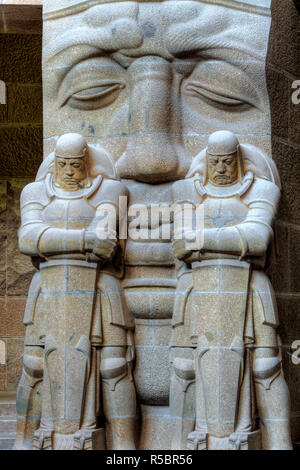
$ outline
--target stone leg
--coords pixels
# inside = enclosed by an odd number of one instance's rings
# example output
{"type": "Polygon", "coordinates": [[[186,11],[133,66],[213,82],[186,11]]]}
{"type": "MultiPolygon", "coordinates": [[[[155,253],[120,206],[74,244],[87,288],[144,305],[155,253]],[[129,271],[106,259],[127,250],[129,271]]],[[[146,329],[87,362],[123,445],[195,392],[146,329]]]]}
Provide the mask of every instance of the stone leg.
{"type": "Polygon", "coordinates": [[[91,352],[91,361],[89,379],[86,387],[84,405],[83,415],[81,421],[81,429],[96,429],[96,417],[98,412],[99,406],[99,399],[100,401],[99,392],[100,392],[99,375],[96,371],[100,370],[99,369],[99,359],[98,355],[99,351],[94,347],[92,347],[91,352]]]}
{"type": "Polygon", "coordinates": [[[52,335],[48,335],[45,339],[45,369],[43,385],[43,396],[42,417],[39,430],[35,432],[33,442],[33,448],[37,450],[51,449],[60,450],[67,450],[73,447],[73,438],[75,433],[80,430],[86,387],[91,370],[91,351],[89,339],[83,335],[80,338],[75,347],[58,346],[52,335]]]}
{"type": "Polygon", "coordinates": [[[74,438],[73,449],[78,450],[105,450],[105,446],[104,429],[100,428],[97,428],[97,418],[99,413],[100,397],[99,363],[100,351],[96,347],[92,347],[91,352],[91,361],[89,378],[86,387],[83,413],[81,421],[80,429],[75,433],[74,438]]]}
{"type": "Polygon", "coordinates": [[[238,413],[234,432],[229,437],[229,450],[261,450],[261,435],[260,430],[255,430],[255,422],[254,418],[256,410],[255,409],[255,403],[253,390],[252,371],[252,350],[245,348],[244,375],[240,390],[239,398],[238,413]]]}
{"type": "Polygon", "coordinates": [[[195,429],[188,435],[186,445],[187,450],[208,450],[208,431],[206,413],[205,393],[200,369],[199,364],[199,347],[195,351],[195,381],[196,385],[195,390],[195,401],[196,423],[195,429]]]}
{"type": "Polygon", "coordinates": [[[32,436],[39,426],[40,420],[42,403],[41,388],[43,377],[43,348],[38,346],[32,347],[26,346],[25,348],[23,362],[23,372],[18,386],[16,403],[17,413],[17,435],[15,445],[16,450],[32,449],[32,436]]]}
{"type": "Polygon", "coordinates": [[[254,355],[254,377],[257,405],[262,427],[263,450],[292,450],[292,445],[290,431],[290,401],[289,392],[284,378],[280,359],[278,356],[278,349],[274,348],[256,348],[254,355]]]}
{"type": "Polygon", "coordinates": [[[173,348],[171,360],[173,364],[173,368],[170,389],[170,412],[173,422],[173,428],[171,446],[171,450],[185,450],[186,446],[186,436],[194,430],[195,424],[195,409],[194,385],[195,381],[194,358],[194,350],[191,348],[173,348]]]}
{"type": "Polygon", "coordinates": [[[113,346],[109,347],[103,347],[101,357],[101,363],[100,368],[102,380],[103,402],[104,415],[111,428],[112,437],[113,445],[112,443],[113,450],[135,450],[135,440],[134,440],[136,420],[136,394],[129,364],[126,357],[127,347],[122,347],[113,346]]]}

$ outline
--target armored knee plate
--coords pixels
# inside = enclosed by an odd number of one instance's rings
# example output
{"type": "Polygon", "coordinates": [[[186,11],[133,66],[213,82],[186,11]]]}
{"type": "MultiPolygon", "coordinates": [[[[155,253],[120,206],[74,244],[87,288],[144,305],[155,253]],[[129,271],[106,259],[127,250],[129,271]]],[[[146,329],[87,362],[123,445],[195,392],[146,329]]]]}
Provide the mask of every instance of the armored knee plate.
{"type": "Polygon", "coordinates": [[[36,384],[38,382],[43,378],[44,368],[44,362],[42,357],[37,357],[30,355],[25,355],[23,359],[23,367],[24,377],[27,385],[28,385],[33,388],[36,384]]]}
{"type": "Polygon", "coordinates": [[[104,383],[108,384],[111,390],[115,390],[116,385],[125,377],[127,376],[128,372],[128,364],[125,358],[121,357],[122,358],[108,358],[102,359],[100,368],[101,374],[102,379],[104,383]]]}
{"type": "Polygon", "coordinates": [[[281,373],[281,363],[278,357],[269,357],[265,358],[257,358],[254,363],[253,373],[255,382],[261,384],[266,390],[270,389],[273,382],[281,373]]]}
{"type": "Polygon", "coordinates": [[[175,376],[177,380],[181,385],[183,389],[184,393],[186,391],[189,385],[195,381],[195,372],[194,361],[190,359],[179,358],[175,358],[173,364],[174,368],[175,376]]]}

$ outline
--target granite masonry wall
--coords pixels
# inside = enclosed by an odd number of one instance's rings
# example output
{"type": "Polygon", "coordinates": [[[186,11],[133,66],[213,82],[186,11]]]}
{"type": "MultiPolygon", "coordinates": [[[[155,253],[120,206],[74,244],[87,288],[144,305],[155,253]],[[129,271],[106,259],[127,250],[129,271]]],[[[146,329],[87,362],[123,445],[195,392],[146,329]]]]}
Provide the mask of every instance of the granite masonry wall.
{"type": "Polygon", "coordinates": [[[5,356],[6,365],[0,363],[0,391],[15,391],[21,374],[24,330],[23,317],[27,293],[33,270],[29,258],[19,253],[17,239],[17,232],[19,224],[19,199],[22,188],[29,182],[33,180],[42,158],[42,98],[41,67],[42,35],[28,35],[0,34],[0,79],[5,82],[7,93],[6,105],[0,105],[0,238],[0,340],[5,342],[5,356]]]}
{"type": "Polygon", "coordinates": [[[267,78],[271,109],[272,135],[272,156],[276,163],[281,177],[282,185],[282,196],[276,226],[277,250],[277,262],[269,271],[269,275],[276,293],[279,313],[283,363],[285,373],[291,396],[292,408],[292,432],[294,441],[300,441],[300,364],[293,364],[291,356],[292,352],[291,346],[294,340],[300,340],[300,279],[299,275],[300,259],[300,105],[292,103],[292,83],[300,78],[300,28],[299,13],[293,1],[289,0],[272,0],[272,22],[267,64],[267,78]]]}
{"type": "MultiPolygon", "coordinates": [[[[17,242],[17,231],[19,224],[19,195],[24,185],[33,180],[42,158],[42,106],[41,57],[42,39],[41,35],[24,35],[0,34],[0,78],[7,84],[7,105],[0,105],[0,251],[1,255],[0,272],[0,341],[5,341],[6,357],[6,365],[0,365],[0,391],[15,391],[21,373],[24,329],[22,322],[27,292],[33,269],[27,258],[19,253],[17,242]]],[[[276,162],[282,179],[283,193],[276,228],[277,250],[277,263],[269,269],[269,274],[276,292],[279,310],[284,370],[291,394],[292,408],[292,428],[294,441],[300,441],[300,365],[293,364],[291,358],[293,341],[300,340],[300,278],[298,273],[300,261],[300,106],[292,103],[292,83],[296,80],[300,80],[300,30],[299,13],[292,0],[273,0],[272,13],[273,18],[267,65],[268,88],[271,104],[273,158],[276,162]]]]}

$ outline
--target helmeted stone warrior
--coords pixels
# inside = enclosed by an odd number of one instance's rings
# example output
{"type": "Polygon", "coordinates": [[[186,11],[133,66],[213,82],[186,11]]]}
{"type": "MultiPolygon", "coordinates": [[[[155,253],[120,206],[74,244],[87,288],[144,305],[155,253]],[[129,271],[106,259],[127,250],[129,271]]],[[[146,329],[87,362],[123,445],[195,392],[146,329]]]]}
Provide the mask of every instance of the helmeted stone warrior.
{"type": "Polygon", "coordinates": [[[100,449],[105,447],[101,414],[103,409],[112,437],[112,447],[116,449],[134,449],[133,432],[136,412],[135,389],[131,374],[131,365],[133,358],[133,348],[131,338],[133,323],[127,311],[120,289],[120,279],[122,275],[122,265],[118,240],[119,198],[127,195],[127,191],[116,175],[114,165],[109,156],[102,148],[89,146],[80,134],[65,134],[58,139],[55,151],[42,163],[35,182],[25,186],[21,196],[21,209],[22,223],[19,233],[19,244],[21,252],[31,257],[38,269],[31,282],[25,314],[26,333],[23,372],[18,388],[17,401],[18,425],[17,448],[31,448],[40,449],[100,449]],[[106,225],[102,223],[107,210],[113,212],[106,225]],[[102,403],[100,403],[100,375],[102,380],[102,403]]]}
{"type": "Polygon", "coordinates": [[[291,449],[289,413],[289,394],[282,371],[279,341],[276,331],[278,320],[275,296],[269,280],[264,271],[270,244],[273,238],[272,226],[280,197],[280,181],[275,164],[269,157],[252,145],[240,145],[235,135],[228,131],[218,131],[209,137],[207,148],[194,159],[186,179],[173,184],[173,197],[178,209],[184,204],[192,205],[194,213],[202,205],[202,219],[198,228],[182,225],[178,228],[180,235],[173,242],[174,252],[182,264],[178,274],[178,282],[173,321],[172,347],[173,369],[170,397],[171,412],[174,418],[173,448],[205,449],[259,449],[262,436],[262,449],[291,449]],[[194,430],[187,437],[183,435],[183,422],[193,410],[188,393],[191,387],[195,387],[195,402],[196,420],[194,430]],[[197,247],[190,244],[197,230],[203,232],[197,247]]]}

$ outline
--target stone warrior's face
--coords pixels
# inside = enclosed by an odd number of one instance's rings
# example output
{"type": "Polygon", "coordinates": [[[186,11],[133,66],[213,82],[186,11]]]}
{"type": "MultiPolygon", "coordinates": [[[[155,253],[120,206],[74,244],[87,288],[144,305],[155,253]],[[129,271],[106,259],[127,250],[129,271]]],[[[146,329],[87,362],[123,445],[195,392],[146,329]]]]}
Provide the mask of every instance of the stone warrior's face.
{"type": "Polygon", "coordinates": [[[208,181],[217,186],[225,186],[234,184],[238,179],[238,156],[237,151],[233,154],[222,156],[212,155],[208,154],[208,181]]]}
{"type": "Polygon", "coordinates": [[[82,188],[86,182],[87,178],[87,164],[86,157],[80,158],[66,158],[55,156],[55,176],[56,182],[59,187],[67,191],[75,191],[82,188]]]}

